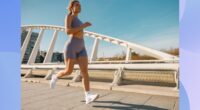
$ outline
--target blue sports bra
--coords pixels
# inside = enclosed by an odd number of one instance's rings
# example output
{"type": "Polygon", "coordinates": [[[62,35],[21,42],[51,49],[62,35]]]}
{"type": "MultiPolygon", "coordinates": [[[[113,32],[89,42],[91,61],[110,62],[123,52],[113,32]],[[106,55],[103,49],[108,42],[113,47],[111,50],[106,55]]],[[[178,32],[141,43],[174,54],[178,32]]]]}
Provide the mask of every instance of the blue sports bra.
{"type": "Polygon", "coordinates": [[[81,20],[80,22],[80,19],[76,16],[74,16],[71,24],[71,27],[74,28],[78,27],[83,24],[81,20]]]}

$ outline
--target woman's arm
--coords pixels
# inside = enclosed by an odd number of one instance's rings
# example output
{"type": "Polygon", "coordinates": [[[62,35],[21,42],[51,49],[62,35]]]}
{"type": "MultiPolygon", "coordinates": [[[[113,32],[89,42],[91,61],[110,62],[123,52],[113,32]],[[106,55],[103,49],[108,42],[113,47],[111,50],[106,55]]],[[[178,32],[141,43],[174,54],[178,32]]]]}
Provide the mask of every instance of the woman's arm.
{"type": "Polygon", "coordinates": [[[91,24],[87,22],[78,27],[74,28],[71,27],[71,23],[72,23],[73,16],[69,15],[68,15],[65,20],[65,28],[66,26],[65,31],[68,35],[70,34],[74,34],[78,32],[91,25],[91,24]]]}

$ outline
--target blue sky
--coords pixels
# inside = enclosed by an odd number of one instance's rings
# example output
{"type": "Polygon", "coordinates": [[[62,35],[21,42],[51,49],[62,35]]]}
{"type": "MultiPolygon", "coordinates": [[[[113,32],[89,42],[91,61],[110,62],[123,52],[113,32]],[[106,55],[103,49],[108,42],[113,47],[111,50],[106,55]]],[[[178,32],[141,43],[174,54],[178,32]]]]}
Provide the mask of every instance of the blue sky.
{"type": "MultiPolygon", "coordinates": [[[[84,22],[88,21],[92,23],[92,26],[86,29],[86,30],[103,34],[122,39],[131,42],[143,45],[151,48],[158,49],[166,49],[179,47],[179,5],[179,0],[80,0],[82,6],[82,10],[79,16],[80,19],[84,22]]],[[[64,19],[67,13],[66,7],[67,7],[69,0],[21,0],[21,25],[38,24],[57,25],[64,26],[64,19]]],[[[111,44],[101,41],[99,47],[99,51],[98,56],[111,56],[121,52],[125,48],[115,45],[111,44]]],[[[46,31],[40,46],[41,50],[47,50],[53,33],[52,31],[46,31]]],[[[62,51],[64,45],[68,37],[63,33],[59,33],[59,37],[58,37],[54,51],[62,51]]],[[[88,54],[91,52],[93,40],[86,37],[85,40],[88,54]]]]}

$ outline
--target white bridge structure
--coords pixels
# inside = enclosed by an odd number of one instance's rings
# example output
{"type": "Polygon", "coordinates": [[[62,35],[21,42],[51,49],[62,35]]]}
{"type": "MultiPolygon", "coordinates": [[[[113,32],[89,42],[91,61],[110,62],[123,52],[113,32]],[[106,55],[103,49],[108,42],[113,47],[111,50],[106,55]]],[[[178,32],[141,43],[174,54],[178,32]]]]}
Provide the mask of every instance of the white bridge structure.
{"type": "MultiPolygon", "coordinates": [[[[168,77],[167,81],[171,80],[170,81],[176,84],[176,88],[178,88],[179,61],[179,58],[176,56],[162,52],[157,50],[142,46],[137,44],[112,37],[105,35],[99,34],[94,32],[84,31],[84,36],[89,37],[94,40],[92,51],[90,56],[89,63],[88,67],[89,71],[100,71],[98,70],[107,71],[113,70],[114,72],[110,72],[111,76],[113,75],[112,84],[114,85],[118,85],[122,84],[122,80],[127,79],[134,80],[135,78],[134,74],[137,74],[138,76],[147,74],[145,75],[147,76],[140,76],[143,77],[148,77],[149,74],[153,74],[157,78],[153,78],[154,82],[156,82],[163,81],[164,77],[168,77]],[[115,45],[119,45],[124,47],[127,49],[126,56],[126,57],[124,61],[97,61],[98,46],[100,42],[98,41],[102,40],[111,43],[115,45]],[[142,53],[142,54],[150,56],[155,58],[158,60],[131,60],[131,52],[142,53]],[[154,74],[158,74],[158,76],[157,76],[154,74]],[[171,77],[171,79],[168,78],[171,77]]],[[[22,31],[25,30],[29,32],[26,36],[21,48],[21,60],[23,60],[24,56],[26,50],[33,30],[40,30],[39,34],[29,58],[27,64],[23,64],[21,65],[21,69],[26,72],[24,73],[26,78],[31,77],[36,69],[47,69],[47,73],[45,75],[44,73],[45,79],[49,79],[51,76],[56,71],[60,69],[64,69],[66,65],[60,63],[56,64],[51,62],[53,51],[56,41],[59,32],[64,32],[65,34],[65,27],[60,26],[46,25],[24,25],[21,27],[22,31]],[[39,47],[45,30],[50,30],[54,31],[50,45],[46,55],[44,59],[43,63],[35,63],[36,58],[39,47]]],[[[78,82],[78,76],[80,76],[79,66],[75,65],[74,72],[73,80],[78,82]]],[[[96,73],[94,72],[94,74],[101,74],[101,71],[100,73],[96,73]]],[[[152,76],[149,79],[150,81],[153,76],[152,76]]]]}

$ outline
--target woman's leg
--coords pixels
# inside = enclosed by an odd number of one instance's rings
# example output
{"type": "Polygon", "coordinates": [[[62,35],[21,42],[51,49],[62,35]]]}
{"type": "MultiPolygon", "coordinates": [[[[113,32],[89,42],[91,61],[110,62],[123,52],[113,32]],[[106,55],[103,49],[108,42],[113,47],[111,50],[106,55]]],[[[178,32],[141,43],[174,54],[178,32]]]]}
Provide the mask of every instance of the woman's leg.
{"type": "Polygon", "coordinates": [[[59,71],[56,75],[52,75],[52,77],[50,83],[50,88],[54,89],[52,88],[54,88],[56,84],[57,78],[61,77],[65,75],[70,75],[72,73],[75,61],[75,59],[65,59],[65,63],[66,67],[64,70],[59,71]]]}
{"type": "Polygon", "coordinates": [[[96,100],[99,96],[98,94],[94,94],[90,93],[90,86],[89,82],[88,67],[88,61],[87,57],[83,56],[85,57],[79,57],[78,59],[78,63],[80,67],[81,72],[83,77],[82,82],[84,86],[85,94],[85,98],[86,104],[88,104],[96,100]]]}
{"type": "Polygon", "coordinates": [[[59,78],[66,75],[70,75],[73,71],[75,62],[75,59],[73,59],[67,58],[69,59],[65,59],[65,63],[66,67],[64,70],[59,71],[56,75],[57,78],[59,78]]]}
{"type": "Polygon", "coordinates": [[[88,70],[88,58],[86,57],[79,57],[78,60],[77,60],[81,71],[82,77],[83,77],[82,82],[84,86],[84,90],[86,91],[90,91],[89,79],[88,70]]]}

